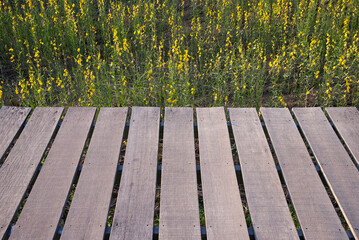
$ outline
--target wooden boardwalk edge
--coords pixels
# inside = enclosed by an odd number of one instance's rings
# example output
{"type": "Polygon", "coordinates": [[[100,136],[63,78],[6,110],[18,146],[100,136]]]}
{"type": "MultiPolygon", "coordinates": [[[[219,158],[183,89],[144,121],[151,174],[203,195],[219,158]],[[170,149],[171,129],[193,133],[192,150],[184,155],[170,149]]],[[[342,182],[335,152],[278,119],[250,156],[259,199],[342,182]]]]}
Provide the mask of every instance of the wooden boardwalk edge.
{"type": "Polygon", "coordinates": [[[76,188],[70,208],[61,237],[61,239],[100,239],[103,237],[107,223],[107,216],[117,169],[123,135],[127,113],[127,108],[101,108],[86,156],[76,188]]]}
{"type": "Polygon", "coordinates": [[[19,239],[48,239],[56,235],[62,239],[96,238],[123,239],[194,239],[198,240],[206,236],[207,240],[222,239],[300,239],[359,239],[359,208],[356,203],[359,199],[359,111],[354,107],[297,108],[291,110],[284,108],[251,108],[228,108],[229,117],[227,121],[224,107],[193,108],[170,107],[163,109],[163,122],[160,121],[161,109],[157,107],[133,107],[129,114],[126,108],[99,108],[97,121],[93,122],[96,108],[68,108],[62,124],[58,124],[64,108],[36,108],[29,117],[32,108],[5,107],[0,108],[0,238],[19,239]],[[253,227],[248,227],[245,218],[236,174],[242,175],[246,199],[253,227]],[[108,216],[116,175],[121,176],[119,189],[112,224],[108,227],[108,216]],[[31,191],[15,225],[8,233],[10,223],[29,186],[30,181],[37,171],[38,176],[31,186],[31,191]],[[327,183],[350,229],[345,230],[323,185],[327,183]],[[197,183],[198,173],[202,184],[205,222],[205,228],[200,223],[197,183]],[[156,182],[161,185],[159,225],[154,225],[154,206],[156,195],[156,182]],[[67,216],[63,217],[63,210],[76,173],[79,177],[67,216]],[[284,194],[287,189],[301,229],[296,229],[284,194]],[[84,164],[79,169],[78,162],[90,129],[94,129],[89,146],[85,148],[84,164]],[[118,164],[124,132],[128,133],[123,165],[118,164]],[[37,167],[51,139],[55,139],[42,167],[37,167]],[[234,164],[233,150],[239,158],[239,165],[234,164]],[[59,227],[59,221],[62,216],[65,221],[64,227],[59,227]],[[78,115],[70,119],[71,111],[78,111],[78,115]],[[199,150],[199,166],[194,153],[199,150]],[[159,141],[163,142],[163,150],[159,151],[159,141]],[[158,152],[163,161],[158,166],[158,152]],[[309,152],[313,153],[315,160],[310,159],[309,152]],[[60,130],[53,137],[56,127],[60,130]],[[319,178],[322,173],[325,180],[319,178]],[[310,148],[308,153],[306,142],[310,148]]]}
{"type": "Polygon", "coordinates": [[[0,169],[0,237],[3,237],[25,193],[47,147],[63,112],[63,108],[36,108],[16,143],[10,152],[5,162],[0,169]]]}
{"type": "Polygon", "coordinates": [[[334,126],[337,130],[340,136],[344,141],[348,149],[351,153],[354,159],[357,166],[359,165],[359,127],[358,129],[359,121],[359,111],[354,107],[342,107],[338,108],[330,107],[325,108],[325,109],[331,119],[334,126]]]}
{"type": "Polygon", "coordinates": [[[282,108],[261,108],[261,112],[276,155],[295,210],[304,235],[306,239],[331,239],[336,240],[348,238],[342,225],[329,198],[307,150],[307,149],[288,109],[282,108]]]}
{"type": "Polygon", "coordinates": [[[220,107],[214,108],[197,108],[198,135],[199,141],[199,150],[201,170],[202,186],[206,225],[207,235],[207,239],[227,239],[231,240],[236,239],[249,239],[248,231],[244,215],[237,179],[235,172],[226,118],[224,108],[220,107]]]}
{"type": "Polygon", "coordinates": [[[153,224],[156,186],[159,133],[160,119],[160,109],[153,107],[134,107],[132,110],[131,119],[124,164],[120,184],[113,223],[110,236],[110,239],[152,239],[153,235],[153,224]]]}
{"type": "Polygon", "coordinates": [[[236,144],[242,172],[244,186],[249,209],[256,237],[259,239],[299,239],[293,220],[290,214],[289,210],[281,184],[269,146],[257,113],[256,109],[252,108],[231,108],[229,111],[232,128],[236,144]]]}
{"type": "Polygon", "coordinates": [[[326,117],[320,108],[312,108],[308,109],[304,108],[294,108],[293,111],[316,159],[331,190],[342,211],[351,230],[355,238],[358,239],[359,233],[359,209],[357,205],[359,197],[359,189],[358,185],[359,179],[359,173],[356,167],[350,158],[344,147],[340,141],[326,117]]]}
{"type": "Polygon", "coordinates": [[[96,112],[96,108],[69,108],[64,118],[60,128],[35,183],[20,216],[9,239],[50,239],[54,236],[70,190],[72,182],[86,142],[96,112]]]}
{"type": "Polygon", "coordinates": [[[192,108],[166,108],[165,113],[162,161],[161,184],[160,213],[159,239],[174,239],[178,238],[185,239],[201,239],[197,186],[194,133],[193,120],[193,112],[192,108]]]}
{"type": "Polygon", "coordinates": [[[21,129],[31,111],[31,108],[27,108],[9,107],[3,106],[0,110],[0,123],[1,121],[0,130],[0,164],[2,164],[3,158],[10,145],[21,129]]]}

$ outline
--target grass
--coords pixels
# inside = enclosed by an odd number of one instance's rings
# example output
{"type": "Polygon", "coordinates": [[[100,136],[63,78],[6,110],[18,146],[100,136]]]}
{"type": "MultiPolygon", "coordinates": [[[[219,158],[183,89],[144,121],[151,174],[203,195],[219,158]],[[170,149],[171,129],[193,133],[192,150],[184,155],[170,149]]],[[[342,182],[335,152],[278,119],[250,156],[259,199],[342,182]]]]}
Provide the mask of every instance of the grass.
{"type": "Polygon", "coordinates": [[[134,1],[86,0],[12,0],[0,0],[0,101],[0,105],[45,106],[59,105],[92,106],[215,106],[219,105],[232,106],[306,106],[310,105],[325,106],[358,105],[359,90],[358,65],[359,28],[358,1],[348,0],[243,0],[239,1],[225,0],[216,1],[190,0],[138,0],[134,1]]]}

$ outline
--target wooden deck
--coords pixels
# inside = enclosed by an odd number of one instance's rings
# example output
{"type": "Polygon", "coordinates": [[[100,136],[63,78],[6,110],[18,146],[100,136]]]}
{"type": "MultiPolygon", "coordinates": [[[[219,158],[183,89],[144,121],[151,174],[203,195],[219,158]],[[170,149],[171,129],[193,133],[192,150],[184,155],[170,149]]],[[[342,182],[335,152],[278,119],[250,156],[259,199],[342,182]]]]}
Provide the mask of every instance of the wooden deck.
{"type": "Polygon", "coordinates": [[[163,109],[152,107],[114,108],[37,108],[1,107],[0,112],[0,238],[5,239],[150,239],[207,239],[211,240],[258,239],[334,239],[359,239],[359,111],[355,108],[294,108],[290,110],[283,108],[262,108],[259,115],[254,108],[229,108],[227,117],[224,108],[167,108],[163,109]]]}

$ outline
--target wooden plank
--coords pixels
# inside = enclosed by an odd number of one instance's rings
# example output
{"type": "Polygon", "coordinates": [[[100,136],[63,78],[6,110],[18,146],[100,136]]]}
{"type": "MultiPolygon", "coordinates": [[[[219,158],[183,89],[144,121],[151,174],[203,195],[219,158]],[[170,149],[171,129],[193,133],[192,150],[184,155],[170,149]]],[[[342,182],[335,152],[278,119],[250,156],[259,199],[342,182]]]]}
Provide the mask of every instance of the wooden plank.
{"type": "Polygon", "coordinates": [[[61,239],[102,239],[105,231],[107,216],[113,188],[121,146],[127,113],[127,108],[101,108],[86,156],[86,157],[70,208],[61,237],[61,239]]]}
{"type": "Polygon", "coordinates": [[[248,206],[256,238],[259,239],[299,239],[293,220],[290,213],[276,168],[269,146],[258,116],[256,109],[252,108],[231,108],[229,112],[239,157],[248,206]]]}
{"type": "Polygon", "coordinates": [[[38,166],[59,121],[63,110],[63,108],[36,108],[9,155],[0,169],[0,237],[3,237],[19,205],[38,166]]]}
{"type": "Polygon", "coordinates": [[[355,160],[357,165],[359,164],[359,127],[358,129],[359,123],[359,114],[358,110],[354,107],[327,107],[326,110],[329,116],[332,120],[335,127],[351,153],[355,160]]]}
{"type": "Polygon", "coordinates": [[[31,108],[18,107],[9,107],[3,106],[0,110],[0,137],[1,135],[0,142],[0,162],[11,143],[14,139],[16,135],[19,131],[24,122],[29,114],[31,110],[31,108]]]}
{"type": "Polygon", "coordinates": [[[159,135],[160,108],[152,107],[134,107],[133,106],[124,164],[121,179],[119,193],[116,205],[114,220],[111,231],[110,239],[152,239],[153,235],[153,224],[156,186],[157,162],[158,153],[159,135]]]}
{"type": "Polygon", "coordinates": [[[96,108],[69,108],[51,148],[44,164],[35,183],[12,233],[9,239],[51,239],[53,238],[70,190],[75,173],[96,111],[96,108]]]}
{"type": "Polygon", "coordinates": [[[244,216],[243,208],[241,202],[240,194],[233,161],[229,135],[223,106],[214,108],[197,108],[197,114],[200,158],[203,198],[206,222],[207,240],[218,239],[249,239],[248,231],[244,216]]]}
{"type": "Polygon", "coordinates": [[[348,239],[347,235],[339,219],[328,195],[317,172],[305,145],[296,126],[288,109],[286,108],[262,108],[260,110],[265,121],[268,132],[285,180],[295,210],[304,235],[305,239],[324,240],[331,239],[335,240],[344,239],[348,239]]]}
{"type": "Polygon", "coordinates": [[[347,221],[352,232],[357,240],[359,236],[359,209],[358,205],[359,195],[359,189],[358,185],[359,181],[359,173],[336,134],[321,109],[322,108],[294,108],[293,111],[317,161],[322,170],[323,174],[347,221]]]}
{"type": "Polygon", "coordinates": [[[165,112],[164,135],[163,144],[161,184],[160,216],[159,239],[181,239],[185,240],[190,239],[201,239],[197,186],[196,166],[194,142],[193,115],[193,108],[166,108],[165,112]]]}

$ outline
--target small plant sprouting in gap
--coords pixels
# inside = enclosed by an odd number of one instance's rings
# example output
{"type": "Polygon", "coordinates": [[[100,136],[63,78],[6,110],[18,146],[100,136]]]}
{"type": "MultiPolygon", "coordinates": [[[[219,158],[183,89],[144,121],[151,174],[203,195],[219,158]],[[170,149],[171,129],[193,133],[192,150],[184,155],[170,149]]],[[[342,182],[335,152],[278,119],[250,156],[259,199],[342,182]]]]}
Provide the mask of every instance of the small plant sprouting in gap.
{"type": "Polygon", "coordinates": [[[237,152],[237,148],[235,143],[235,139],[234,138],[230,138],[232,153],[232,155],[233,161],[235,165],[239,165],[240,164],[239,162],[239,158],[237,152]]]}
{"type": "Polygon", "coordinates": [[[239,184],[239,188],[241,200],[245,217],[246,223],[248,228],[252,227],[252,224],[251,219],[247,202],[245,195],[245,191],[244,186],[243,184],[239,184]]]}
{"type": "Polygon", "coordinates": [[[159,140],[158,156],[158,165],[162,165],[162,156],[163,152],[162,154],[163,144],[163,140],[161,137],[159,140]]]}
{"type": "Polygon", "coordinates": [[[121,149],[119,161],[119,165],[123,165],[124,163],[125,157],[125,153],[127,145],[127,139],[125,139],[123,141],[122,140],[121,149]]]}
{"type": "Polygon", "coordinates": [[[156,190],[155,205],[154,222],[154,226],[157,227],[159,226],[160,216],[160,195],[161,187],[158,185],[157,184],[156,190]]]}
{"type": "Polygon", "coordinates": [[[112,194],[112,196],[110,204],[108,216],[107,221],[107,226],[110,227],[112,226],[113,222],[114,215],[115,213],[116,201],[119,189],[119,184],[117,183],[115,183],[112,194]]]}
{"type": "Polygon", "coordinates": [[[199,153],[199,139],[197,138],[195,138],[195,153],[196,165],[199,165],[200,164],[199,153]]]}
{"type": "Polygon", "coordinates": [[[19,218],[22,211],[24,207],[29,196],[31,190],[27,191],[24,198],[21,203],[19,208],[18,211],[17,211],[15,216],[11,222],[11,227],[14,226],[19,218]]]}
{"type": "Polygon", "coordinates": [[[292,218],[294,221],[294,222],[296,229],[300,229],[300,225],[295,212],[293,205],[290,203],[288,203],[289,208],[292,218]]]}
{"type": "Polygon", "coordinates": [[[344,229],[346,230],[350,230],[348,223],[347,223],[343,214],[340,208],[338,203],[337,202],[328,185],[326,184],[325,183],[325,188],[333,205],[338,216],[341,222],[344,229]]]}
{"type": "Polygon", "coordinates": [[[198,184],[198,191],[199,207],[200,221],[200,225],[201,227],[205,227],[206,223],[205,222],[205,215],[203,199],[203,195],[202,188],[200,184],[198,184]]]}
{"type": "Polygon", "coordinates": [[[65,221],[69,212],[70,208],[73,198],[76,188],[77,184],[75,183],[73,183],[67,200],[65,205],[63,214],[62,215],[60,220],[59,227],[64,227],[65,223],[65,221]]]}
{"type": "Polygon", "coordinates": [[[83,166],[83,165],[85,161],[86,156],[89,146],[93,132],[93,129],[95,128],[91,127],[91,129],[87,139],[85,143],[85,145],[82,153],[80,159],[79,166],[83,166]]]}
{"type": "MultiPolygon", "coordinates": [[[[301,229],[297,215],[296,215],[294,207],[290,198],[289,192],[286,185],[284,184],[282,184],[282,187],[286,198],[287,204],[289,208],[293,221],[295,225],[296,229],[301,229]]],[[[281,180],[283,180],[283,176],[280,176],[281,180]]]]}

